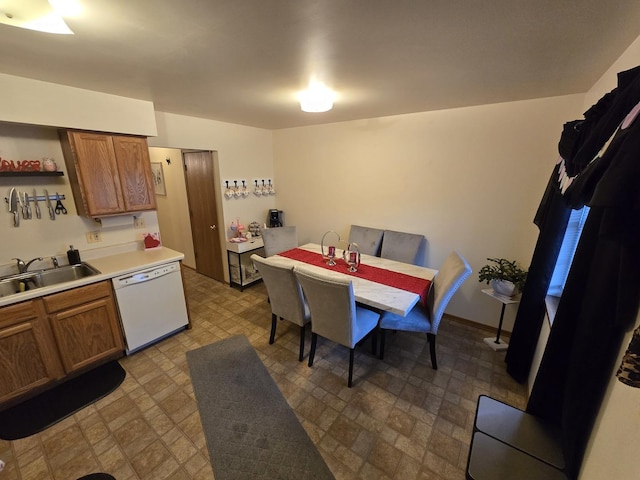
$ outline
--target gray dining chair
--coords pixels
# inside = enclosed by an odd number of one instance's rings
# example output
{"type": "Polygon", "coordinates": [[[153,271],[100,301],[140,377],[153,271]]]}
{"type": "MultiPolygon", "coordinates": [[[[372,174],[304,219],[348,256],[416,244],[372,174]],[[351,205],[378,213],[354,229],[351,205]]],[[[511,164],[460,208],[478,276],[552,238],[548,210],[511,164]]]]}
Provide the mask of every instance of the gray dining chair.
{"type": "Polygon", "coordinates": [[[265,252],[265,256],[267,257],[298,247],[297,231],[295,226],[287,226],[285,227],[267,228],[262,231],[263,240],[265,252]]]}
{"type": "Polygon", "coordinates": [[[398,261],[405,263],[416,264],[419,251],[422,246],[425,239],[423,235],[386,230],[385,229],[383,237],[380,257],[388,259],[398,261]]]}
{"type": "MultiPolygon", "coordinates": [[[[372,331],[376,330],[379,318],[378,313],[360,306],[356,305],[353,290],[353,285],[351,279],[333,278],[324,273],[304,267],[295,267],[295,273],[301,285],[310,308],[311,316],[312,341],[308,364],[311,368],[313,364],[316,348],[318,335],[349,348],[348,388],[352,387],[355,346],[372,331]]],[[[372,350],[375,355],[375,343],[377,339],[373,334],[372,343],[372,350]]]]}
{"type": "Polygon", "coordinates": [[[382,243],[384,230],[356,225],[351,225],[349,236],[349,244],[356,243],[358,246],[360,253],[375,256],[380,256],[380,247],[382,243]]]}
{"type": "Polygon", "coordinates": [[[269,344],[274,344],[278,318],[286,320],[299,326],[300,330],[299,353],[299,361],[303,361],[305,338],[305,326],[310,320],[310,314],[308,306],[305,300],[300,286],[294,273],[294,267],[282,266],[276,263],[271,259],[252,254],[250,258],[261,275],[267,289],[272,313],[272,318],[269,344]]]}
{"type": "Polygon", "coordinates": [[[454,251],[446,259],[432,283],[425,306],[420,301],[405,317],[389,312],[383,312],[380,321],[380,359],[384,358],[386,330],[396,330],[426,333],[430,347],[431,364],[433,369],[437,369],[436,348],[436,336],[445,308],[454,294],[471,273],[471,269],[465,258],[454,251]]]}

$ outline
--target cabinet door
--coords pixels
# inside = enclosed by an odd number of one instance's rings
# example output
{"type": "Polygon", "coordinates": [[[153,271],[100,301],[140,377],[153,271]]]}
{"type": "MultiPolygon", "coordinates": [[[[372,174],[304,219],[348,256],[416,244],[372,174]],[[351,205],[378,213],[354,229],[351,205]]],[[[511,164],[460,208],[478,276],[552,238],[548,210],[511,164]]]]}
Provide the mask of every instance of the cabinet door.
{"type": "Polygon", "coordinates": [[[70,171],[70,178],[76,182],[78,188],[73,190],[76,198],[76,206],[78,195],[82,198],[87,216],[111,215],[121,213],[126,209],[119,177],[119,172],[112,139],[110,135],[88,132],[82,132],[68,131],[73,160],[75,164],[75,171],[70,171]]]}
{"type": "Polygon", "coordinates": [[[34,300],[0,308],[0,372],[0,403],[10,400],[23,394],[32,389],[43,386],[63,376],[63,372],[52,337],[46,322],[46,317],[40,301],[34,300]]]}
{"type": "Polygon", "coordinates": [[[142,137],[114,136],[113,141],[123,197],[125,211],[129,212],[156,209],[156,204],[150,162],[148,146],[146,139],[142,137]]]}
{"type": "Polygon", "coordinates": [[[113,298],[102,298],[50,315],[50,320],[65,371],[69,373],[80,369],[106,358],[120,354],[123,349],[123,342],[117,322],[117,318],[113,298]]]}
{"type": "Polygon", "coordinates": [[[96,283],[50,295],[43,298],[43,303],[49,318],[65,371],[69,373],[109,357],[116,357],[122,354],[124,347],[110,280],[96,283]]]}

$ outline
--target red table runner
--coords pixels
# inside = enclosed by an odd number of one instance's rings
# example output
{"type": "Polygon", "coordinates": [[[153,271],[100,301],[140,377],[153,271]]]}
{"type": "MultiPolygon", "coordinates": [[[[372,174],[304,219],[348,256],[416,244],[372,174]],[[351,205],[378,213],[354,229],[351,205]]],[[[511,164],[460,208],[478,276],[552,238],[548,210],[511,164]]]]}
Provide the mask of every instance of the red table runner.
{"type": "Polygon", "coordinates": [[[280,253],[278,255],[330,270],[361,278],[414,293],[419,294],[423,304],[426,304],[426,300],[431,283],[429,280],[364,264],[361,263],[356,272],[349,272],[347,263],[341,258],[335,258],[336,265],[332,267],[327,265],[321,254],[298,248],[294,248],[280,253]]]}

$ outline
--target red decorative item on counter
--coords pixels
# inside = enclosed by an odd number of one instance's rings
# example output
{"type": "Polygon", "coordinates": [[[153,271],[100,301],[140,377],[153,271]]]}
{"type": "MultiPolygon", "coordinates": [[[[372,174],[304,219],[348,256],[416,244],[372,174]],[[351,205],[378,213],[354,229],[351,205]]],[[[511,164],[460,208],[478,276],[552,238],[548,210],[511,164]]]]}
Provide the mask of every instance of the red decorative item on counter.
{"type": "Polygon", "coordinates": [[[158,233],[147,233],[149,234],[144,234],[144,243],[145,249],[148,249],[157,248],[161,246],[160,238],[160,234],[158,233]]]}

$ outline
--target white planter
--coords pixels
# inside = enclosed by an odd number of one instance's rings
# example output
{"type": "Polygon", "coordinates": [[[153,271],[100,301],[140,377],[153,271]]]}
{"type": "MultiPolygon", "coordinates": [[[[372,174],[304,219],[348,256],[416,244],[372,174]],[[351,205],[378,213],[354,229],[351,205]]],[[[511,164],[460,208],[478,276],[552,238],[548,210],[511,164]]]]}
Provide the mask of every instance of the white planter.
{"type": "Polygon", "coordinates": [[[517,293],[515,284],[509,281],[503,280],[491,280],[491,286],[495,293],[505,296],[510,297],[514,296],[517,293]]]}

